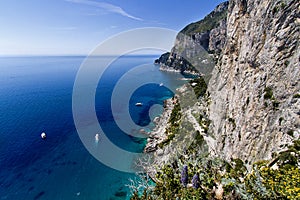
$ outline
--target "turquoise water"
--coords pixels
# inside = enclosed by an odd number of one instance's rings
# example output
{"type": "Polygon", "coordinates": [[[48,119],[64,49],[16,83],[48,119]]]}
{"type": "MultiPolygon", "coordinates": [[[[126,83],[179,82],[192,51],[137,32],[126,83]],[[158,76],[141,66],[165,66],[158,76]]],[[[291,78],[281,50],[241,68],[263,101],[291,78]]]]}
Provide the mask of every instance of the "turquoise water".
{"type": "MultiPolygon", "coordinates": [[[[129,183],[128,178],[134,178],[135,174],[126,173],[114,170],[102,164],[87,151],[79,138],[74,123],[72,113],[72,91],[75,78],[84,57],[9,57],[0,59],[0,199],[33,199],[37,200],[56,199],[85,199],[90,200],[99,199],[103,200],[110,199],[129,199],[129,190],[125,185],[129,183]],[[43,141],[40,137],[41,132],[47,132],[47,139],[43,141]]],[[[149,71],[144,76],[154,76],[156,81],[172,85],[173,89],[182,84],[179,75],[159,71],[157,66],[153,65],[153,60],[158,56],[127,56],[119,59],[111,65],[99,82],[95,99],[95,108],[99,122],[107,136],[114,144],[126,150],[134,152],[141,152],[145,144],[145,140],[131,137],[121,131],[114,121],[110,105],[111,93],[117,81],[132,68],[140,64],[148,63],[149,71]]],[[[129,109],[131,117],[135,123],[141,126],[149,125],[150,129],[154,127],[148,113],[150,107],[155,104],[162,104],[163,100],[172,96],[172,92],[164,87],[160,87],[156,84],[149,84],[139,88],[132,95],[129,108],[120,108],[120,117],[124,111],[129,109]],[[142,101],[145,105],[140,108],[131,105],[138,101],[142,101]]],[[[154,115],[158,115],[162,110],[158,109],[154,111],[154,115]]],[[[130,82],[134,83],[135,79],[133,77],[130,82]]]]}

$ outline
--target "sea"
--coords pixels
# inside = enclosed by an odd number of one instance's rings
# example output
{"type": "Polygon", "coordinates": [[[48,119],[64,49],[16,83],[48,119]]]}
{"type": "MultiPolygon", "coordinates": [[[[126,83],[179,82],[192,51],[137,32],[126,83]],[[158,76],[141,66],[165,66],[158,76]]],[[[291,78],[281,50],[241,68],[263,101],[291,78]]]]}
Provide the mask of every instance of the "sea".
{"type": "MultiPolygon", "coordinates": [[[[77,75],[87,56],[28,56],[24,57],[0,57],[0,200],[71,200],[75,199],[90,200],[117,200],[130,199],[129,180],[137,178],[136,174],[117,170],[101,162],[90,153],[81,140],[74,122],[72,106],[72,96],[77,75]],[[40,136],[43,131],[48,137],[44,140],[40,136]]],[[[103,132],[112,143],[123,150],[141,153],[146,143],[146,138],[136,138],[119,128],[112,111],[111,100],[115,88],[123,77],[128,74],[130,78],[121,84],[129,85],[139,85],[130,96],[129,102],[121,105],[117,110],[119,118],[129,112],[133,122],[147,131],[151,131],[155,126],[152,119],[163,112],[163,100],[173,97],[175,89],[184,83],[180,74],[159,71],[159,66],[152,63],[159,55],[130,55],[119,57],[108,65],[99,80],[95,94],[95,110],[99,125],[103,128],[103,132]],[[142,77],[153,79],[152,83],[147,82],[143,85],[140,81],[142,77]],[[143,66],[143,72],[131,70],[137,66],[143,66]],[[142,106],[136,106],[136,102],[142,102],[142,106]]],[[[104,56],[96,59],[100,67],[106,61],[108,57],[104,56]]],[[[116,97],[122,101],[122,97],[127,95],[125,90],[116,97]]]]}

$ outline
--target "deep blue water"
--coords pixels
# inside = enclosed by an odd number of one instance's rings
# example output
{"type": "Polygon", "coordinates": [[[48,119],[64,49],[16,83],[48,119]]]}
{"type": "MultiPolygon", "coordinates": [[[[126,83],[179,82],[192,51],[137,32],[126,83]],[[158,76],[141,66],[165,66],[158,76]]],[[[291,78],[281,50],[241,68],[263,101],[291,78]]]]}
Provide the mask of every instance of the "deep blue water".
{"type": "MultiPolygon", "coordinates": [[[[0,59],[0,199],[33,199],[37,200],[56,199],[85,199],[90,200],[99,199],[103,200],[110,199],[128,199],[129,194],[127,186],[129,178],[135,178],[134,174],[117,171],[104,165],[94,158],[85,148],[78,136],[74,123],[72,113],[72,91],[75,78],[84,57],[9,57],[0,59]],[[47,139],[43,141],[40,137],[41,132],[47,132],[47,139]]],[[[156,83],[167,83],[176,88],[183,82],[178,80],[181,76],[159,71],[157,66],[151,64],[157,56],[128,56],[119,59],[111,65],[99,82],[95,99],[95,108],[99,122],[109,139],[118,146],[131,152],[141,152],[145,144],[145,140],[131,137],[121,131],[114,121],[110,105],[112,91],[119,79],[136,65],[148,63],[149,71],[142,76],[154,77],[156,83]]],[[[163,100],[172,96],[172,92],[165,87],[157,84],[146,84],[137,89],[130,98],[129,107],[125,108],[120,105],[118,116],[122,116],[122,112],[128,108],[133,121],[143,127],[147,126],[150,130],[154,127],[148,113],[150,107],[155,104],[162,104],[163,100]],[[139,107],[135,106],[135,102],[143,102],[143,106],[139,107]]],[[[156,116],[161,113],[161,109],[152,110],[152,115],[156,116]]],[[[133,78],[127,83],[132,85],[135,81],[134,76],[142,75],[133,73],[133,78]]]]}

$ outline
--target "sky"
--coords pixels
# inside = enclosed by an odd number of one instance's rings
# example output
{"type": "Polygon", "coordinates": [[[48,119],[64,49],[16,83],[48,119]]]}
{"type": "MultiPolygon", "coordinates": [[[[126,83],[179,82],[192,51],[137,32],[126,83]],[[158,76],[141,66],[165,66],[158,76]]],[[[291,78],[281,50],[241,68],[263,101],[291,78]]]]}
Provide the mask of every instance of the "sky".
{"type": "Polygon", "coordinates": [[[210,0],[208,1],[196,0],[110,0],[17,0],[0,0],[0,56],[13,55],[87,55],[99,44],[116,34],[137,28],[152,27],[157,27],[166,28],[179,31],[192,22],[200,20],[213,10],[216,6],[225,0],[210,0]]]}

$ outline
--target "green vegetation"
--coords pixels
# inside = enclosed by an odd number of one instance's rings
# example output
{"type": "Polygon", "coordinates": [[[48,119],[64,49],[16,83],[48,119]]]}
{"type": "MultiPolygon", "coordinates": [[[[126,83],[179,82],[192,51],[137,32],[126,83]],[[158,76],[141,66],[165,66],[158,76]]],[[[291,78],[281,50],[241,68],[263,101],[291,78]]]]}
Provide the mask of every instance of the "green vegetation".
{"type": "Polygon", "coordinates": [[[277,110],[280,104],[277,100],[273,100],[272,103],[274,111],[275,110],[277,110]]]}
{"type": "Polygon", "coordinates": [[[246,174],[247,170],[245,166],[243,161],[240,159],[232,159],[231,164],[232,165],[234,166],[228,169],[230,170],[226,172],[229,172],[230,177],[232,178],[239,179],[237,178],[242,177],[246,174]]]}
{"type": "Polygon", "coordinates": [[[151,198],[151,195],[146,192],[148,191],[144,190],[142,195],[140,197],[139,194],[137,191],[134,192],[130,199],[131,200],[154,200],[152,196],[151,198]]]}
{"type": "Polygon", "coordinates": [[[265,165],[260,165],[260,169],[256,169],[255,173],[250,174],[246,179],[247,185],[247,189],[252,192],[254,199],[290,199],[295,200],[300,198],[300,189],[299,185],[300,181],[300,173],[299,168],[294,166],[288,168],[284,167],[277,170],[274,170],[265,165]],[[259,181],[260,179],[260,184],[261,188],[258,186],[255,187],[254,183],[259,181]]]}
{"type": "Polygon", "coordinates": [[[209,126],[211,122],[211,121],[207,119],[207,118],[200,114],[199,118],[199,122],[198,120],[200,126],[203,128],[205,133],[207,134],[208,132],[209,126]]]}
{"type": "Polygon", "coordinates": [[[292,131],[291,129],[287,131],[288,132],[286,133],[292,137],[293,137],[293,129],[292,131]]]}
{"type": "MultiPolygon", "coordinates": [[[[265,94],[264,95],[264,99],[267,100],[271,100],[272,105],[273,109],[274,110],[278,110],[280,103],[280,102],[276,100],[273,94],[272,88],[270,87],[266,87],[264,90],[265,94]]],[[[269,106],[268,105],[268,103],[266,102],[264,102],[265,107],[269,106]]]]}
{"type": "Polygon", "coordinates": [[[285,66],[288,66],[290,62],[287,60],[284,62],[285,66]]]}
{"type": "Polygon", "coordinates": [[[235,119],[234,119],[230,117],[229,119],[228,117],[228,121],[232,124],[234,129],[236,128],[236,124],[235,119]]]}
{"type": "Polygon", "coordinates": [[[197,33],[201,33],[212,30],[214,28],[216,28],[221,20],[226,19],[227,15],[227,9],[226,9],[221,12],[216,12],[218,13],[213,12],[208,15],[203,19],[197,22],[193,23],[190,24],[183,29],[180,33],[185,34],[190,36],[195,34],[197,33]]]}
{"type": "Polygon", "coordinates": [[[204,96],[207,90],[207,85],[205,81],[204,77],[201,76],[201,77],[194,79],[190,81],[191,86],[192,86],[196,96],[198,99],[200,96],[204,96]]]}
{"type": "MultiPolygon", "coordinates": [[[[199,74],[199,72],[207,75],[211,73],[217,61],[216,57],[212,58],[208,54],[208,46],[209,42],[208,33],[211,29],[217,28],[222,20],[226,20],[227,16],[227,10],[228,2],[225,4],[223,4],[222,10],[217,12],[213,11],[203,19],[197,22],[190,24],[180,31],[180,32],[177,36],[177,42],[170,54],[169,52],[161,55],[161,57],[154,62],[157,64],[164,64],[164,67],[169,67],[179,71],[185,76],[185,73],[189,74],[190,72],[199,74]],[[199,48],[186,46],[184,37],[191,37],[192,41],[196,39],[196,34],[199,33],[207,34],[207,39],[201,39],[201,42],[194,43],[199,46],[199,48]],[[199,62],[200,58],[205,62],[199,62]],[[200,45],[204,48],[201,51],[200,45]],[[190,52],[194,52],[191,54],[190,52]]],[[[220,54],[220,49],[217,48],[217,53],[212,48],[209,53],[212,54],[220,54]]],[[[220,41],[216,41],[216,46],[219,46],[220,41]]]]}
{"type": "Polygon", "coordinates": [[[279,125],[281,125],[283,120],[285,119],[282,117],[280,117],[279,120],[279,125]]]}
{"type": "MultiPolygon", "coordinates": [[[[156,59],[155,62],[157,64],[163,64],[167,66],[168,67],[174,68],[174,70],[179,70],[183,75],[186,71],[188,72],[199,73],[199,71],[187,60],[184,57],[180,56],[177,57],[177,54],[168,52],[163,54],[162,54],[159,59],[156,59]],[[181,58],[178,58],[179,57],[181,58]]],[[[181,53],[178,54],[181,55],[181,53]]]]}
{"type": "Polygon", "coordinates": [[[272,99],[273,97],[273,92],[271,87],[266,87],[264,90],[265,94],[264,95],[264,99],[267,100],[268,99],[272,99]]]}
{"type": "Polygon", "coordinates": [[[283,9],[286,7],[286,3],[285,2],[281,2],[280,6],[282,10],[283,9]]]}
{"type": "Polygon", "coordinates": [[[264,200],[286,199],[295,200],[300,198],[300,172],[299,168],[300,158],[300,140],[295,140],[293,144],[288,147],[286,151],[281,152],[278,154],[273,154],[274,158],[270,161],[261,161],[252,165],[252,171],[247,171],[243,161],[239,159],[232,159],[230,163],[218,158],[208,158],[205,156],[199,158],[193,162],[190,157],[180,157],[179,161],[172,164],[166,165],[158,172],[156,177],[158,181],[154,189],[150,191],[144,191],[140,198],[136,193],[131,199],[134,200],[175,199],[177,198],[181,200],[186,199],[216,199],[217,197],[221,199],[266,199],[264,200]],[[188,165],[188,183],[186,188],[181,182],[183,165],[188,165]],[[196,173],[201,183],[199,187],[193,187],[192,178],[196,173]],[[221,184],[224,192],[220,194],[215,193],[215,189],[221,184]]]}
{"type": "Polygon", "coordinates": [[[180,113],[181,109],[179,102],[178,104],[177,102],[174,106],[173,110],[172,110],[170,118],[168,124],[169,122],[169,126],[166,130],[165,134],[167,135],[167,139],[163,141],[163,142],[159,144],[160,149],[161,148],[165,145],[169,144],[171,140],[175,137],[176,133],[178,133],[180,127],[181,111],[180,113]]]}
{"type": "Polygon", "coordinates": [[[197,147],[203,147],[204,150],[207,150],[206,145],[207,145],[205,141],[203,136],[202,136],[198,130],[197,130],[194,137],[194,141],[192,143],[188,148],[187,150],[187,154],[191,155],[192,154],[197,153],[195,152],[200,149],[197,147]]]}
{"type": "Polygon", "coordinates": [[[170,54],[170,52],[165,52],[167,53],[162,54],[159,58],[154,61],[155,64],[166,63],[169,58],[170,54]]]}
{"type": "Polygon", "coordinates": [[[295,140],[293,145],[289,146],[287,150],[278,154],[268,166],[267,161],[254,164],[254,171],[247,176],[245,182],[247,189],[252,195],[256,199],[288,199],[295,200],[300,198],[300,173],[298,165],[300,162],[300,140],[295,140]],[[276,164],[278,169],[271,168],[276,164]]]}
{"type": "Polygon", "coordinates": [[[293,98],[300,98],[300,94],[298,93],[294,95],[293,98]]]}
{"type": "Polygon", "coordinates": [[[276,5],[274,8],[273,6],[272,13],[273,15],[277,13],[279,10],[279,9],[276,5]]]}
{"type": "Polygon", "coordinates": [[[172,126],[179,126],[179,121],[181,118],[181,112],[180,114],[181,108],[179,103],[176,103],[174,106],[173,111],[172,109],[171,115],[169,120],[169,124],[170,122],[172,126]]]}
{"type": "Polygon", "coordinates": [[[272,12],[273,15],[277,13],[279,11],[285,9],[286,5],[286,3],[282,1],[280,2],[279,2],[273,7],[272,12]]]}

